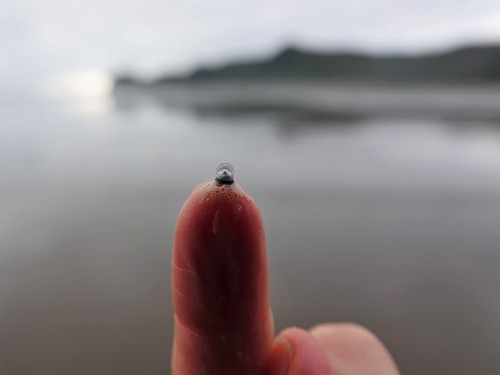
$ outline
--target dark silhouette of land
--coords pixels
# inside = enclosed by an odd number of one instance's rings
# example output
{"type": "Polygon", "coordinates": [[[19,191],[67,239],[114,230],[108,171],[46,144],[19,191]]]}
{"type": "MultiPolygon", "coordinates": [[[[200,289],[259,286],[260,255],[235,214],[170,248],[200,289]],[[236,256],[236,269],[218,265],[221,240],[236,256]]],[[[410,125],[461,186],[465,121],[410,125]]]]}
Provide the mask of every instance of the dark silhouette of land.
{"type": "Polygon", "coordinates": [[[266,60],[233,63],[213,68],[201,68],[189,74],[178,76],[165,75],[146,83],[133,76],[123,75],[116,77],[116,86],[155,86],[173,83],[190,83],[223,81],[268,80],[321,80],[351,82],[452,83],[500,83],[500,45],[484,45],[482,46],[469,46],[445,52],[413,56],[375,56],[359,53],[325,53],[289,48],[266,60]]]}

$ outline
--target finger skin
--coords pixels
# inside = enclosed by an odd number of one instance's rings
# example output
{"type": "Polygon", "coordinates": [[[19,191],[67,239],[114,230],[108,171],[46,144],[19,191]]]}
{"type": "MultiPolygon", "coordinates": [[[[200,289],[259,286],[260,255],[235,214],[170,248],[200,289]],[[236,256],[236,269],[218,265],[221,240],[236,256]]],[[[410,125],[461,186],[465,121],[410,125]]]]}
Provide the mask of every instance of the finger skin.
{"type": "Polygon", "coordinates": [[[209,181],[199,185],[185,203],[178,217],[174,241],[174,250],[172,264],[172,280],[175,321],[174,345],[172,366],[174,375],[235,374],[257,374],[261,371],[272,344],[273,328],[272,316],[270,312],[267,272],[267,260],[263,225],[259,210],[253,199],[236,184],[223,185],[214,181],[209,181]]]}
{"type": "Polygon", "coordinates": [[[275,341],[264,374],[267,375],[337,375],[332,369],[328,356],[319,343],[312,337],[310,333],[302,329],[296,328],[288,328],[281,332],[275,341]]]}
{"type": "Polygon", "coordinates": [[[382,343],[375,335],[365,328],[356,324],[348,323],[337,323],[335,324],[322,324],[314,327],[310,330],[311,334],[317,341],[328,355],[333,368],[338,375],[400,375],[395,363],[388,351],[382,343]]]}

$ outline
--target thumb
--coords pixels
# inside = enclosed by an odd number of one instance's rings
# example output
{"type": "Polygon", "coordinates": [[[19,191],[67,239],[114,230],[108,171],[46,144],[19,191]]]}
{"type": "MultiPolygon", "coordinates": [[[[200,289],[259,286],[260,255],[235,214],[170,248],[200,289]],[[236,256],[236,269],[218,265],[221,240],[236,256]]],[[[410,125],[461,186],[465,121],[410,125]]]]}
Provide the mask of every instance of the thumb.
{"type": "Polygon", "coordinates": [[[310,333],[302,329],[296,328],[288,328],[281,332],[275,340],[266,368],[265,375],[334,375],[330,365],[328,356],[319,343],[313,337],[310,333]]]}

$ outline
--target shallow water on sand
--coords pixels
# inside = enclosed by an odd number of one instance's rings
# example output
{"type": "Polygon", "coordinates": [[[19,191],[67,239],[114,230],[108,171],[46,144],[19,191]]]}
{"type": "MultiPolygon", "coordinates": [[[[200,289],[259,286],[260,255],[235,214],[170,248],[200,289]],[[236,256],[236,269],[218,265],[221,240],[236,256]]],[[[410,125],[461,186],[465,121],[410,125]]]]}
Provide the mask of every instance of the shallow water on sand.
{"type": "Polygon", "coordinates": [[[322,321],[353,321],[369,327],[389,346],[404,374],[496,374],[500,372],[500,298],[500,124],[493,119],[453,119],[436,116],[342,116],[293,107],[218,108],[175,105],[165,106],[148,100],[133,105],[108,99],[96,101],[3,103],[0,107],[0,368],[2,374],[168,374],[172,319],[169,284],[170,247],[177,212],[191,190],[200,180],[212,178],[218,163],[229,160],[236,168],[236,178],[261,206],[268,236],[273,307],[278,330],[291,325],[307,327],[322,321]]]}

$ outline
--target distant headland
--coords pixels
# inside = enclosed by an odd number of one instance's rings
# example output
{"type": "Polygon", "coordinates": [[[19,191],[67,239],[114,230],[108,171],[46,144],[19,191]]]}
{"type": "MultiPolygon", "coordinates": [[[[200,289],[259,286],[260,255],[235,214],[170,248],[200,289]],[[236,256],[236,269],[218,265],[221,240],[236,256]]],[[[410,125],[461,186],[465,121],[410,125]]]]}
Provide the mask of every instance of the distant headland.
{"type": "Polygon", "coordinates": [[[176,83],[199,83],[203,82],[272,80],[292,80],[357,82],[446,83],[500,83],[500,45],[467,46],[453,50],[415,56],[396,55],[376,56],[360,53],[331,53],[317,52],[294,48],[286,48],[270,58],[259,61],[251,61],[232,63],[213,68],[201,68],[185,75],[175,76],[167,75],[158,77],[151,81],[145,82],[132,75],[116,75],[115,80],[115,87],[128,86],[158,86],[176,83]]]}

